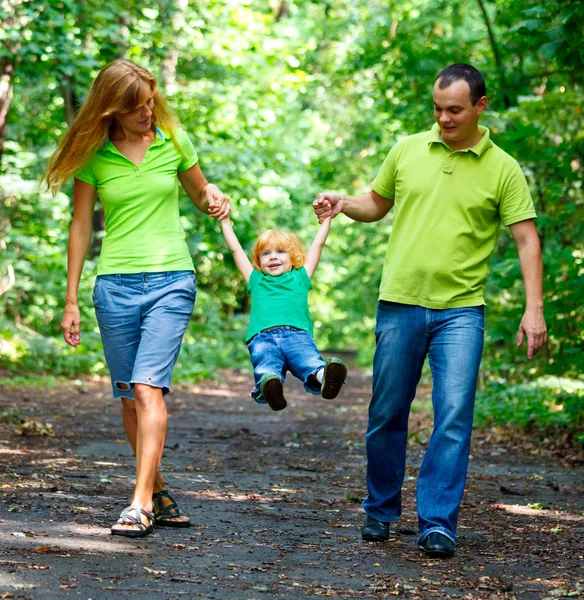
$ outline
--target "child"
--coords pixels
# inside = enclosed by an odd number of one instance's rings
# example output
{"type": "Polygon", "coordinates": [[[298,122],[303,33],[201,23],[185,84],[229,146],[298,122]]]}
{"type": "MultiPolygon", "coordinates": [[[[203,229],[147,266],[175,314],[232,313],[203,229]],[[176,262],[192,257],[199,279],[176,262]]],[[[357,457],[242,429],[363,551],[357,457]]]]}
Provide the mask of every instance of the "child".
{"type": "Polygon", "coordinates": [[[313,328],[308,305],[308,291],[312,288],[310,280],[319,262],[322,250],[330,229],[331,217],[324,220],[306,257],[303,253],[300,241],[294,234],[269,229],[256,240],[253,249],[253,267],[233,230],[231,222],[228,217],[221,221],[222,232],[238,269],[247,283],[252,302],[250,320],[246,341],[254,370],[255,387],[251,395],[259,403],[268,403],[273,410],[283,410],[287,404],[283,391],[283,384],[287,370],[303,382],[306,390],[316,395],[320,393],[324,399],[332,399],[337,396],[345,380],[347,368],[340,359],[332,358],[325,362],[319,353],[312,336],[313,328]]]}

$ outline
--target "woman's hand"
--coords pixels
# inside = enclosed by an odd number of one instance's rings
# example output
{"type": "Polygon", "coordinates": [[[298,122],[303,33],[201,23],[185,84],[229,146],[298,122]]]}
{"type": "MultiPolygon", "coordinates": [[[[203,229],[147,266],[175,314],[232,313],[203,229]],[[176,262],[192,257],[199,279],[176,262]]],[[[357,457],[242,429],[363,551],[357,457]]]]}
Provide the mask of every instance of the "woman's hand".
{"type": "Polygon", "coordinates": [[[205,186],[204,191],[205,197],[209,207],[208,210],[208,214],[213,218],[220,220],[223,220],[230,215],[230,198],[224,194],[216,185],[209,183],[205,186]]]}
{"type": "Polygon", "coordinates": [[[179,180],[190,199],[198,210],[220,220],[225,218],[229,215],[230,209],[230,199],[214,184],[208,183],[197,162],[191,169],[178,173],[179,180]]]}
{"type": "Polygon", "coordinates": [[[66,302],[63,318],[61,324],[64,339],[70,346],[75,347],[80,344],[80,312],[76,302],[66,302]]]}

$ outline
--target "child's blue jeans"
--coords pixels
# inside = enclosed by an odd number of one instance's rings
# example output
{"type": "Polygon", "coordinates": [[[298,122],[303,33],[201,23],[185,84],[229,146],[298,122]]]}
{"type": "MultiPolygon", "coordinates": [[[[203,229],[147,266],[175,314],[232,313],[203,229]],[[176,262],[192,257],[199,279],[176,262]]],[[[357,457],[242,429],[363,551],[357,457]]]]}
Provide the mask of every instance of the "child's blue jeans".
{"type": "Polygon", "coordinates": [[[287,370],[303,382],[306,391],[316,395],[320,394],[321,384],[312,376],[325,366],[325,361],[320,355],[313,339],[308,331],[302,330],[289,326],[282,326],[262,331],[252,338],[247,344],[254,370],[255,387],[251,395],[257,403],[267,403],[260,394],[259,383],[263,376],[267,374],[274,374],[279,376],[284,383],[287,370]]]}

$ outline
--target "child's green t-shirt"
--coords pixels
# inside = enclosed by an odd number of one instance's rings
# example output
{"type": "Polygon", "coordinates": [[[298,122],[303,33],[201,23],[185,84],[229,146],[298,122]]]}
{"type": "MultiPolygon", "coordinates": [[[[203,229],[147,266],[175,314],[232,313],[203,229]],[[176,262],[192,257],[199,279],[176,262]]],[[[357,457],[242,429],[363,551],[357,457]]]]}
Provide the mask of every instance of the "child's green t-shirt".
{"type": "Polygon", "coordinates": [[[262,330],[279,326],[291,326],[307,331],[313,336],[313,327],[308,304],[308,291],[313,288],[305,268],[301,267],[278,276],[266,275],[254,269],[248,282],[248,291],[251,296],[252,302],[250,318],[246,341],[247,342],[262,330]]]}

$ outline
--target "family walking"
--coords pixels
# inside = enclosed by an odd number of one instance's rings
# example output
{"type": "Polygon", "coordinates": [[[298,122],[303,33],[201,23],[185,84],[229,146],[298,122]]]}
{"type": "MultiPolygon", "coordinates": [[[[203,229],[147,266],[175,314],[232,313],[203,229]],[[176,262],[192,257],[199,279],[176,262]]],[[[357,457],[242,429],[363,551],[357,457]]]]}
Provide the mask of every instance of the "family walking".
{"type": "Polygon", "coordinates": [[[383,267],[377,317],[372,396],[366,438],[368,495],[363,504],[366,517],[361,533],[365,541],[387,541],[391,524],[401,517],[401,492],[405,470],[408,417],[426,355],[429,359],[433,381],[434,430],[418,477],[417,498],[421,549],[430,556],[449,557],[455,553],[458,514],[466,479],[477,377],[483,346],[485,281],[500,225],[508,226],[517,246],[526,292],[526,309],[518,329],[518,346],[527,338],[529,359],[547,342],[542,297],[542,264],[533,205],[525,178],[517,162],[493,143],[488,129],[477,124],[488,103],[482,74],[467,64],[450,65],[437,75],[433,95],[435,126],[429,131],[400,139],[391,149],[368,193],[359,196],[322,192],[312,204],[321,226],[306,255],[297,236],[274,229],[260,234],[248,258],[230,222],[230,199],[201,173],[195,148],[168,108],[151,73],[130,61],[118,59],[100,71],[78,116],[51,159],[45,181],[54,191],[74,176],[74,211],[69,238],[67,295],[61,329],[68,344],[79,345],[81,326],[77,300],[79,281],[92,233],[92,215],[98,195],[106,215],[106,232],[98,264],[93,298],[115,399],[121,399],[123,426],[136,457],[136,485],[131,502],[111,529],[113,534],[134,537],[146,536],[155,526],[186,527],[191,524],[170,494],[159,470],[167,428],[165,395],[170,389],[173,368],[194,306],[196,290],[194,269],[179,215],[179,182],[198,210],[217,220],[252,300],[247,342],[254,373],[253,399],[277,411],[285,408],[284,380],[288,371],[301,380],[307,392],[329,400],[338,396],[348,372],[340,358],[323,359],[313,339],[308,292],[333,220],[341,212],[355,221],[371,222],[381,219],[394,207],[394,222],[383,267]]]}

